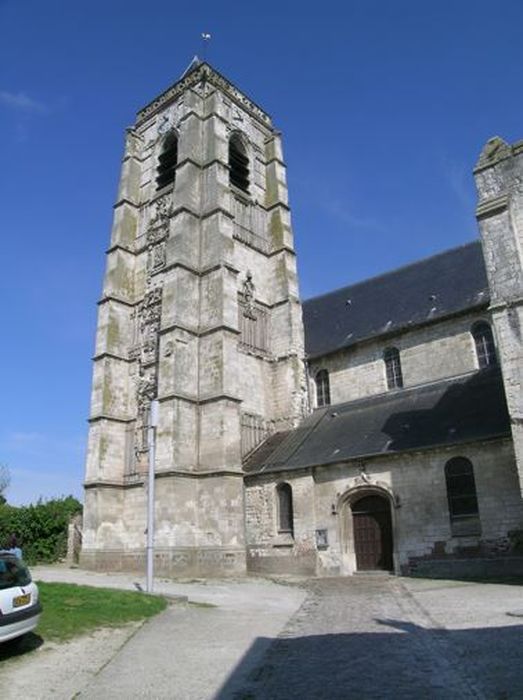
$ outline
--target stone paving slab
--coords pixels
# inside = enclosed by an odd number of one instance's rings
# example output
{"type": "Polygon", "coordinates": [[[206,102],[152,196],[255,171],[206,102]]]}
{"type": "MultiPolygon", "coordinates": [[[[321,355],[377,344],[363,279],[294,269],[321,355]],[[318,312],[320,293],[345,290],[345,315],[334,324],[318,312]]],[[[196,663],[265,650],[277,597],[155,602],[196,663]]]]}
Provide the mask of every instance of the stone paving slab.
{"type": "Polygon", "coordinates": [[[523,596],[521,587],[439,581],[423,581],[385,577],[359,577],[317,580],[310,583],[310,595],[265,656],[263,664],[244,679],[237,681],[232,676],[219,696],[219,700],[368,699],[446,700],[477,698],[492,700],[523,699],[523,626],[505,613],[523,596]]]}

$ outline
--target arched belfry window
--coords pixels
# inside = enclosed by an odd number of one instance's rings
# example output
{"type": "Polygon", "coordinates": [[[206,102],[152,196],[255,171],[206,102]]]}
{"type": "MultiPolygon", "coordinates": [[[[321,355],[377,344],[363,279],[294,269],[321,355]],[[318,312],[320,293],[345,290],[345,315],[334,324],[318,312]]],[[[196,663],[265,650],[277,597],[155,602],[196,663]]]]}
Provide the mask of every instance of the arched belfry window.
{"type": "Polygon", "coordinates": [[[158,159],[158,164],[156,170],[156,189],[159,190],[175,182],[176,169],[178,158],[178,139],[175,133],[171,132],[164,141],[161,152],[158,159]]]}
{"type": "Polygon", "coordinates": [[[453,534],[460,535],[475,534],[479,532],[479,516],[475,482],[472,462],[464,457],[456,457],[449,460],[445,466],[445,476],[450,520],[453,534]]]}
{"type": "Polygon", "coordinates": [[[497,363],[497,359],[492,330],[489,324],[483,320],[474,324],[471,330],[472,335],[474,340],[478,366],[481,369],[491,366],[497,363]]]}
{"type": "Polygon", "coordinates": [[[320,407],[330,405],[331,401],[330,394],[330,385],[329,374],[326,369],[322,369],[315,375],[316,393],[316,401],[317,407],[320,407]]]}
{"type": "Polygon", "coordinates": [[[247,156],[245,147],[239,134],[235,133],[231,137],[229,141],[229,177],[230,183],[239,189],[247,193],[249,189],[249,160],[247,156]]]}
{"type": "Polygon", "coordinates": [[[289,533],[293,536],[294,528],[293,504],[292,489],[288,483],[281,483],[276,487],[278,512],[278,532],[283,533],[289,533]]]}
{"type": "Polygon", "coordinates": [[[384,358],[386,373],[387,387],[389,390],[401,388],[403,387],[403,379],[401,365],[400,354],[398,349],[394,347],[389,347],[384,352],[383,358],[384,358]]]}

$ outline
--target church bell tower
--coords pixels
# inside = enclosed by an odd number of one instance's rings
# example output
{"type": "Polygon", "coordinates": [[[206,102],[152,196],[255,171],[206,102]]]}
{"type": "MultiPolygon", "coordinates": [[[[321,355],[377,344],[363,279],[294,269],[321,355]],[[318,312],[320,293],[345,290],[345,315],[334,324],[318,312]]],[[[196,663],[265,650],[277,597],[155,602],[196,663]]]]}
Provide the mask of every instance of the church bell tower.
{"type": "Polygon", "coordinates": [[[155,567],[163,575],[211,575],[243,572],[246,566],[242,459],[271,432],[295,426],[307,411],[303,353],[303,329],[280,135],[268,114],[208,64],[195,59],[180,80],[138,113],[134,126],[128,129],[97,326],[86,477],[82,563],[87,567],[130,570],[144,567],[148,456],[146,434],[151,399],[159,400],[155,476],[155,567]]]}

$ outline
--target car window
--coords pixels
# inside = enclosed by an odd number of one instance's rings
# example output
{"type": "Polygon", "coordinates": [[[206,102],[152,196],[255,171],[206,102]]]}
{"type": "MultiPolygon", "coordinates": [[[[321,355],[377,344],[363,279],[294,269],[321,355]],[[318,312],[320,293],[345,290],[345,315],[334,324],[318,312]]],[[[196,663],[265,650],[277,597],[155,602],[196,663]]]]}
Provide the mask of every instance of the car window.
{"type": "Polygon", "coordinates": [[[28,569],[22,561],[14,557],[0,557],[0,590],[15,586],[25,586],[31,583],[31,577],[28,569]]]}

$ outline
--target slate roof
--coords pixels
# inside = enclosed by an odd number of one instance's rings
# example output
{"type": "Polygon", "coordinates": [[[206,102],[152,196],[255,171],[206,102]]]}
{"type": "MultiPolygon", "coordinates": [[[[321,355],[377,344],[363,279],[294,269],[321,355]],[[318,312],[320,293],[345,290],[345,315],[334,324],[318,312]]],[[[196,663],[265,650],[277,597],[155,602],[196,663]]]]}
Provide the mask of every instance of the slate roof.
{"type": "Polygon", "coordinates": [[[297,429],[272,435],[246,462],[244,468],[247,473],[283,471],[344,461],[350,459],[444,446],[510,435],[510,424],[500,370],[495,367],[456,378],[318,409],[303,421],[297,429]]]}
{"type": "Polygon", "coordinates": [[[336,351],[373,337],[394,332],[423,323],[432,321],[489,303],[489,292],[480,241],[470,243],[387,273],[305,301],[303,307],[306,354],[311,358],[336,351]]]}

